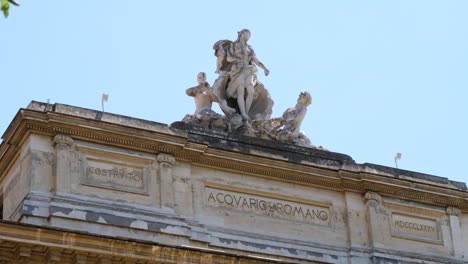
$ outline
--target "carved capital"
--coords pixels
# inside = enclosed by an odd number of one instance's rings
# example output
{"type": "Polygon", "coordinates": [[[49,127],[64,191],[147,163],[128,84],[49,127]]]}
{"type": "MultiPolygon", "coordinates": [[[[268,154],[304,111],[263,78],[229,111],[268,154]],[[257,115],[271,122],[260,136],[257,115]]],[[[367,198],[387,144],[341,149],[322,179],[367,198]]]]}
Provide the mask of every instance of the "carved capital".
{"type": "Polygon", "coordinates": [[[159,153],[157,157],[158,162],[162,163],[166,163],[172,165],[176,164],[175,163],[175,158],[171,155],[163,153],[159,153]]]}
{"type": "Polygon", "coordinates": [[[371,200],[375,201],[379,203],[381,203],[382,199],[382,198],[378,193],[370,191],[369,191],[365,193],[364,198],[367,200],[371,200]]]}
{"type": "Polygon", "coordinates": [[[72,146],[74,141],[73,140],[71,137],[65,135],[59,134],[58,134],[53,138],[54,145],[59,144],[64,144],[70,146],[72,146]]]}
{"type": "Polygon", "coordinates": [[[448,207],[447,207],[446,211],[448,215],[452,215],[459,216],[461,214],[461,210],[455,207],[450,206],[448,207]]]}

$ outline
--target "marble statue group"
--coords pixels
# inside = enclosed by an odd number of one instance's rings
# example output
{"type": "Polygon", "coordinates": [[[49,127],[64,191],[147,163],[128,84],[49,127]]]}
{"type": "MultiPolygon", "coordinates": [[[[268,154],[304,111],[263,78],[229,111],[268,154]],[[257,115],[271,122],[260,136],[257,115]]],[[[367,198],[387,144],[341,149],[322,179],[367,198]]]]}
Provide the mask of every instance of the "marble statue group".
{"type": "Polygon", "coordinates": [[[248,43],[251,34],[248,29],[241,29],[235,41],[225,40],[217,41],[213,47],[217,58],[216,73],[219,75],[212,87],[206,80],[206,73],[200,72],[197,77],[198,85],[187,89],[185,94],[194,97],[196,108],[194,114],[186,116],[182,121],[188,124],[201,126],[219,130],[234,131],[248,136],[252,136],[304,146],[312,146],[306,135],[299,129],[313,98],[308,92],[302,92],[299,96],[296,106],[287,109],[281,117],[271,119],[273,102],[268,91],[261,82],[257,80],[258,71],[257,67],[261,68],[267,77],[270,72],[263,63],[257,58],[253,49],[248,43]],[[213,101],[218,104],[224,115],[219,114],[211,109],[213,101]]]}

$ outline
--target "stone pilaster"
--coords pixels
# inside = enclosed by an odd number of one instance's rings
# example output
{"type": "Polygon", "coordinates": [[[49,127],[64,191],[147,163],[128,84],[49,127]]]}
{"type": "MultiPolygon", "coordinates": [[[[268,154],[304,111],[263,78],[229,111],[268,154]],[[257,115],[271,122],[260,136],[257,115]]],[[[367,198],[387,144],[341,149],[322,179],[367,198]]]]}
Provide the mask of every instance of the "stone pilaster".
{"type": "Polygon", "coordinates": [[[375,192],[369,191],[365,193],[364,197],[367,201],[368,204],[371,203],[376,205],[381,204],[382,200],[381,196],[377,193],[375,192]]]}
{"type": "Polygon", "coordinates": [[[366,212],[366,205],[362,203],[362,195],[358,193],[352,192],[345,192],[345,196],[347,217],[347,231],[350,248],[349,253],[349,264],[354,264],[367,263],[369,257],[367,255],[363,254],[361,250],[367,248],[369,244],[369,231],[368,226],[366,220],[366,214],[362,212],[366,212]]]}
{"type": "Polygon", "coordinates": [[[458,208],[449,206],[451,207],[447,207],[446,212],[448,214],[450,225],[451,234],[453,243],[453,255],[458,258],[462,258],[464,255],[463,242],[461,234],[462,234],[459,217],[461,215],[461,211],[458,208]]]}
{"type": "Polygon", "coordinates": [[[71,157],[70,152],[74,142],[72,138],[68,136],[59,134],[54,137],[53,142],[55,147],[56,153],[55,173],[56,181],[56,185],[55,187],[57,192],[65,192],[70,193],[70,177],[69,177],[71,165],[71,157]]]}
{"type": "Polygon", "coordinates": [[[385,209],[382,204],[382,197],[376,192],[369,191],[365,193],[364,197],[366,200],[367,211],[368,215],[369,233],[369,241],[372,246],[383,247],[384,245],[384,239],[386,231],[385,231],[389,225],[385,222],[387,221],[386,216],[381,214],[385,212],[385,209]]]}
{"type": "Polygon", "coordinates": [[[159,174],[161,181],[161,185],[160,183],[161,189],[161,208],[169,208],[174,209],[174,199],[173,176],[173,166],[175,163],[175,158],[169,154],[161,153],[157,157],[159,164],[159,174]]]}

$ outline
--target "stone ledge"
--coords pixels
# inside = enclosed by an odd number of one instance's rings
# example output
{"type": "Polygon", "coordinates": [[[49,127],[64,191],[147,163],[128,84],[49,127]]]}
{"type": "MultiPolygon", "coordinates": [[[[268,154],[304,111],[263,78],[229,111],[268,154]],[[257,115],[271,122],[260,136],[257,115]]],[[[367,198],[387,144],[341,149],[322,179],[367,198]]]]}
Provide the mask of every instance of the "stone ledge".
{"type": "Polygon", "coordinates": [[[467,190],[466,184],[462,182],[452,181],[445,177],[436,176],[423,173],[389,167],[370,163],[358,164],[348,155],[315,148],[310,148],[258,138],[244,136],[237,133],[229,133],[217,130],[212,130],[202,127],[190,125],[180,122],[173,122],[170,127],[174,129],[186,131],[189,141],[207,145],[211,148],[256,155],[263,153],[278,157],[282,157],[290,162],[306,164],[311,161],[314,165],[323,166],[338,170],[342,169],[348,171],[381,174],[395,178],[427,183],[428,182],[435,183],[447,187],[460,190],[467,190]]]}
{"type": "Polygon", "coordinates": [[[92,263],[143,263],[147,264],[166,263],[243,263],[247,264],[276,263],[315,263],[315,262],[286,259],[273,261],[273,257],[263,254],[257,256],[233,254],[216,249],[199,247],[190,245],[168,246],[156,241],[151,243],[134,240],[98,235],[94,235],[84,232],[71,231],[58,228],[44,227],[0,221],[0,261],[7,261],[7,263],[36,263],[75,263],[78,256],[92,263]],[[51,262],[53,260],[61,262],[51,262]]]}
{"type": "MultiPolygon", "coordinates": [[[[49,104],[35,101],[31,101],[31,102],[26,109],[31,110],[43,112],[50,112],[67,115],[99,121],[120,125],[132,127],[151,131],[163,133],[174,135],[177,131],[172,130],[165,124],[161,123],[127,116],[104,112],[96,110],[88,109],[80,107],[57,103],[53,104],[49,104]]],[[[183,132],[182,134],[178,134],[178,136],[186,136],[183,132]]]]}
{"type": "MultiPolygon", "coordinates": [[[[234,133],[229,133],[217,130],[212,130],[201,127],[193,126],[180,122],[176,122],[169,126],[165,124],[110,113],[57,103],[53,104],[32,101],[24,111],[31,111],[47,113],[53,113],[104,122],[125,127],[129,127],[186,139],[190,142],[200,145],[205,145],[209,148],[267,157],[268,158],[285,160],[294,163],[323,167],[337,171],[341,170],[356,173],[368,173],[416,182],[465,191],[467,190],[466,184],[462,182],[452,181],[447,178],[422,173],[399,169],[368,163],[358,164],[348,155],[328,151],[314,148],[309,148],[262,139],[244,136],[234,133]]],[[[14,131],[18,121],[18,115],[5,133],[3,139],[6,140],[5,135],[14,131]]],[[[5,140],[0,146],[4,149],[5,140]]]]}

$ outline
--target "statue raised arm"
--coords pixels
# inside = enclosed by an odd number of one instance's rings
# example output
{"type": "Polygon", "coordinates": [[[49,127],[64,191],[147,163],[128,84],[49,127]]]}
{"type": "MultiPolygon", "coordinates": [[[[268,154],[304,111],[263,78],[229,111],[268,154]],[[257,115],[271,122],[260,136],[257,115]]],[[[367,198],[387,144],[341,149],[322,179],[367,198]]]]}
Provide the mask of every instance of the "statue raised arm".
{"type": "Polygon", "coordinates": [[[263,69],[267,76],[269,71],[262,62],[258,60],[253,49],[247,42],[251,35],[249,30],[244,29],[238,32],[238,37],[236,41],[225,40],[221,40],[215,43],[214,47],[217,60],[217,67],[216,72],[220,75],[213,86],[213,89],[218,96],[226,100],[229,106],[233,108],[246,120],[263,120],[268,119],[271,115],[273,103],[268,92],[264,87],[257,79],[257,66],[263,69]]]}

